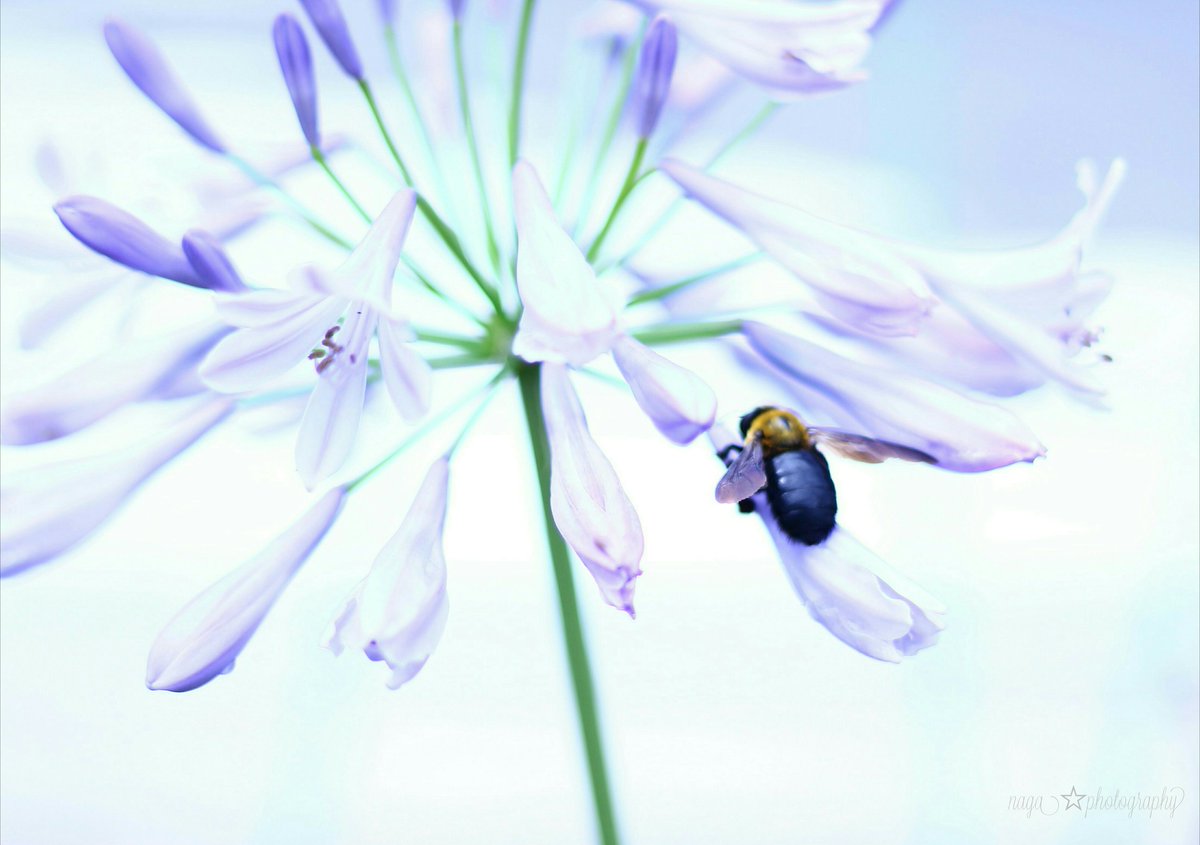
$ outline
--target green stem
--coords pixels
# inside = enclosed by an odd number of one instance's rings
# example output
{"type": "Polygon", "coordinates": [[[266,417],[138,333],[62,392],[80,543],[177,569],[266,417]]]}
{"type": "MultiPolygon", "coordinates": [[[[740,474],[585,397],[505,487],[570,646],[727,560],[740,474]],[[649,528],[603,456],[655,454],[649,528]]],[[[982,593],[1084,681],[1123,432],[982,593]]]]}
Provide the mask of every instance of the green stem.
{"type": "Polygon", "coordinates": [[[627,47],[623,62],[621,79],[597,153],[596,158],[591,169],[574,227],[575,233],[586,219],[597,187],[600,173],[620,123],[632,81],[641,44],[647,25],[643,23],[635,40],[627,47]]]}
{"type": "Polygon", "coordinates": [[[406,451],[418,441],[434,430],[481,394],[493,388],[507,373],[507,369],[503,369],[491,379],[481,386],[472,390],[429,419],[406,438],[388,455],[346,485],[346,493],[350,492],[365,482],[406,451]]]}
{"type": "Polygon", "coordinates": [[[519,145],[521,126],[521,110],[529,40],[535,0],[524,0],[521,12],[514,63],[513,81],[508,124],[508,144],[510,169],[516,162],[519,155],[519,145]]]}
{"type": "Polygon", "coordinates": [[[316,232],[342,248],[351,249],[354,244],[336,233],[287,192],[274,180],[234,153],[226,153],[226,159],[244,173],[247,177],[260,186],[269,190],[284,202],[290,209],[316,232]]]}
{"type": "Polygon", "coordinates": [[[406,267],[423,287],[444,304],[483,328],[486,328],[488,324],[477,315],[464,305],[440,289],[431,279],[428,273],[413,259],[404,254],[402,260],[406,267]]]}
{"type": "Polygon", "coordinates": [[[488,255],[493,271],[499,274],[501,265],[499,249],[491,213],[487,190],[472,118],[469,95],[467,87],[463,43],[463,33],[460,21],[456,19],[453,26],[453,48],[456,85],[461,114],[473,172],[479,196],[487,242],[488,255]]]}
{"type": "MultiPolygon", "coordinates": [[[[719,164],[726,156],[756,132],[768,118],[778,110],[780,103],[768,102],[751,120],[747,125],[717,150],[702,169],[707,171],[719,164]]],[[[683,196],[674,199],[652,227],[646,230],[642,236],[630,249],[615,262],[616,266],[624,264],[648,244],[674,216],[683,205],[683,196]]]]}
{"type": "MultiPolygon", "coordinates": [[[[503,312],[503,307],[496,291],[473,265],[453,231],[437,213],[419,191],[416,200],[418,209],[435,230],[448,248],[492,305],[498,314],[503,312]]],[[[378,129],[406,185],[414,187],[411,175],[399,151],[386,127],[374,96],[365,79],[358,82],[361,91],[368,105],[378,129]]]]}
{"type": "Polygon", "coordinates": [[[660,300],[673,295],[695,284],[738,269],[746,265],[762,259],[766,255],[761,252],[755,252],[681,280],[642,291],[630,297],[627,303],[627,307],[660,300]]]}
{"type": "Polygon", "coordinates": [[[323,152],[315,145],[311,145],[310,150],[313,159],[320,167],[360,217],[368,224],[372,222],[372,218],[355,198],[331,168],[323,152]]]}
{"type": "Polygon", "coordinates": [[[638,142],[629,168],[614,204],[603,226],[588,251],[587,258],[589,262],[594,262],[599,255],[602,244],[609,233],[623,205],[636,186],[640,182],[639,173],[646,152],[648,140],[641,137],[638,142]]]}
{"type": "Polygon", "coordinates": [[[670,323],[633,330],[631,333],[634,338],[647,345],[657,345],[684,342],[719,337],[740,332],[743,325],[742,319],[706,323],[670,323]]]}
{"type": "Polygon", "coordinates": [[[483,342],[481,339],[446,333],[427,330],[414,327],[413,331],[417,340],[435,344],[455,347],[467,351],[478,351],[481,347],[483,342]]]}
{"type": "Polygon", "coordinates": [[[563,635],[586,758],[600,841],[604,845],[615,845],[619,842],[605,759],[595,689],[573,583],[570,552],[555,524],[550,503],[550,451],[541,404],[540,366],[525,364],[518,370],[518,379],[538,477],[543,518],[559,603],[563,635]]]}
{"type": "Polygon", "coordinates": [[[452,201],[452,194],[447,185],[444,174],[440,166],[428,128],[424,120],[413,89],[404,66],[395,29],[390,23],[384,26],[385,42],[391,68],[405,98],[417,127],[424,153],[428,160],[442,201],[449,206],[449,216],[453,221],[455,217],[452,201]]]}

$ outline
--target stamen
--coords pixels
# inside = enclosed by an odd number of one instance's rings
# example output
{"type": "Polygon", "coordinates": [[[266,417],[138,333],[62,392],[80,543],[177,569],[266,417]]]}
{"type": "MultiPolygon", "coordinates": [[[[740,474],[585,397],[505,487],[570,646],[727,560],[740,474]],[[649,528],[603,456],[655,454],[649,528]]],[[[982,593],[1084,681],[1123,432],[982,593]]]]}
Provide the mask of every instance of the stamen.
{"type": "MultiPolygon", "coordinates": [[[[335,325],[327,330],[321,342],[321,346],[313,349],[307,357],[316,362],[315,369],[319,376],[336,360],[338,354],[345,348],[332,339],[341,330],[341,325],[335,325]]],[[[349,360],[352,364],[356,362],[356,356],[352,353],[349,360]]]]}

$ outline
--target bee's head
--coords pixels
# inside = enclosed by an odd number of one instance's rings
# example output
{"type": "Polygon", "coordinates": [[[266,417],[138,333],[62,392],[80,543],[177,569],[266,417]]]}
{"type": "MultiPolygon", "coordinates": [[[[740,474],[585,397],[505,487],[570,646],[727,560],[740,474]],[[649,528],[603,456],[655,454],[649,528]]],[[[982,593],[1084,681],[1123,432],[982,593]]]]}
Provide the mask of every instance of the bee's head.
{"type": "Polygon", "coordinates": [[[740,422],[740,430],[743,438],[748,437],[751,427],[757,418],[767,412],[779,410],[773,406],[760,406],[741,417],[740,422]]]}

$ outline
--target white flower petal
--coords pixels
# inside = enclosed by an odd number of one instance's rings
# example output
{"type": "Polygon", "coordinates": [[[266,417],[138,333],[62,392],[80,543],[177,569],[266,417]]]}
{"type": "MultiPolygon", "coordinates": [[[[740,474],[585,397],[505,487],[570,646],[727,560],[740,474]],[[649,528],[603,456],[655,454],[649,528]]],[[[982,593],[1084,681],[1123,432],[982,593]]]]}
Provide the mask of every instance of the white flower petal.
{"type": "Polygon", "coordinates": [[[277,322],[255,327],[238,329],[218,342],[202,362],[199,371],[203,381],[215,390],[228,393],[236,393],[258,388],[281,375],[304,359],[341,315],[345,307],[344,301],[333,299],[317,299],[308,307],[277,322]]]}
{"type": "Polygon", "coordinates": [[[146,683],[150,689],[183,692],[196,688],[233,669],[233,663],[287,584],[331,526],[343,502],[345,490],[339,487],[327,492],[303,516],[259,553],[193,599],[167,624],[154,643],[148,657],[146,683]]]}
{"type": "Polygon", "coordinates": [[[374,333],[378,317],[371,308],[363,306],[348,316],[340,332],[334,335],[332,340],[342,347],[321,361],[318,382],[311,395],[302,418],[296,446],[296,463],[301,479],[310,490],[319,482],[340,468],[354,445],[365,399],[370,339],[374,333]]]}
{"type": "Polygon", "coordinates": [[[383,313],[390,313],[391,290],[406,238],[414,214],[416,195],[413,190],[405,188],[398,191],[376,218],[368,232],[341,266],[325,276],[323,282],[333,294],[368,302],[383,313]]]}
{"type": "Polygon", "coordinates": [[[943,386],[890,369],[870,366],[843,357],[815,344],[760,323],[747,320],[742,331],[754,350],[774,369],[775,374],[801,396],[814,391],[825,401],[831,399],[851,417],[836,421],[841,425],[868,435],[915,448],[936,458],[941,468],[964,472],[986,471],[1021,461],[1031,461],[1043,455],[1045,450],[1030,430],[1014,414],[996,405],[975,400],[943,386]]]}
{"type": "Polygon", "coordinates": [[[871,45],[870,30],[883,10],[881,0],[838,0],[822,3],[801,3],[778,0],[633,0],[649,12],[666,12],[681,32],[730,69],[764,88],[771,97],[788,100],[808,94],[837,89],[866,77],[859,67],[871,45]]]}
{"type": "Polygon", "coordinates": [[[409,422],[424,417],[430,407],[432,388],[432,368],[408,343],[410,332],[404,324],[381,318],[378,328],[379,345],[383,378],[389,394],[402,417],[409,422]]]}
{"type": "Polygon", "coordinates": [[[387,685],[394,690],[416,675],[436,648],[445,626],[448,610],[446,587],[447,576],[442,540],[447,501],[448,459],[443,457],[431,466],[400,528],[379,553],[365,579],[356,587],[332,626],[325,645],[337,654],[347,647],[362,650],[370,660],[384,660],[394,673],[387,685]]]}
{"type": "Polygon", "coordinates": [[[527,162],[519,161],[513,171],[514,204],[518,237],[517,283],[523,307],[519,328],[513,342],[513,353],[530,362],[549,361],[582,366],[607,350],[617,335],[617,311],[612,301],[606,296],[584,256],[556,219],[548,197],[534,169],[527,162]]]}
{"type": "Polygon", "coordinates": [[[584,414],[564,366],[548,363],[541,366],[542,405],[551,452],[551,507],[558,530],[592,574],[607,603],[633,615],[632,597],[635,579],[641,574],[639,565],[643,549],[643,537],[640,522],[610,463],[590,435],[584,414]]]}
{"type": "Polygon", "coordinates": [[[215,292],[213,297],[218,316],[229,325],[244,328],[252,328],[273,325],[320,305],[326,297],[287,289],[261,289],[240,293],[215,292]]]}
{"type": "Polygon", "coordinates": [[[712,425],[716,411],[716,397],[711,388],[696,374],[668,360],[627,335],[622,335],[615,343],[612,351],[617,365],[629,386],[638,404],[661,432],[672,441],[681,444],[689,443],[712,425]]]}
{"type": "Polygon", "coordinates": [[[918,271],[877,237],[823,219],[783,203],[760,196],[673,160],[666,160],[659,167],[695,199],[743,231],[762,248],[810,288],[817,299],[833,316],[863,331],[886,336],[915,334],[933,302],[919,293],[927,286],[918,271]]]}

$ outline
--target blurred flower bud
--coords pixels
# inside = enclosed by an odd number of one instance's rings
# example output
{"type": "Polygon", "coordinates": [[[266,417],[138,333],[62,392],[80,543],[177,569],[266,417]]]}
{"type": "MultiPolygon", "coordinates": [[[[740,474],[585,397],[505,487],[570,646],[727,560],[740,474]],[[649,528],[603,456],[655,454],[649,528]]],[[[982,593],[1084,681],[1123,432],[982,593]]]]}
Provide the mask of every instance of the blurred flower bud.
{"type": "Polygon", "coordinates": [[[359,81],[364,80],[364,72],[360,57],[351,38],[345,18],[336,0],[299,0],[311,21],[329,50],[346,74],[359,81]]]}
{"type": "Polygon", "coordinates": [[[677,34],[674,26],[666,17],[659,15],[651,24],[642,46],[633,92],[635,112],[637,116],[639,138],[646,139],[651,136],[658,121],[669,92],[677,53],[677,34]]]}
{"type": "Polygon", "coordinates": [[[142,92],[196,141],[203,146],[219,154],[226,153],[225,146],[203,118],[153,43],[136,29],[116,19],[108,19],[103,26],[103,33],[111,52],[131,80],[142,92]]]}
{"type": "Polygon", "coordinates": [[[302,28],[292,15],[282,14],[276,18],[273,28],[273,38],[281,69],[303,133],[309,145],[320,148],[320,138],[317,120],[316,91],[310,50],[302,28]]]}

